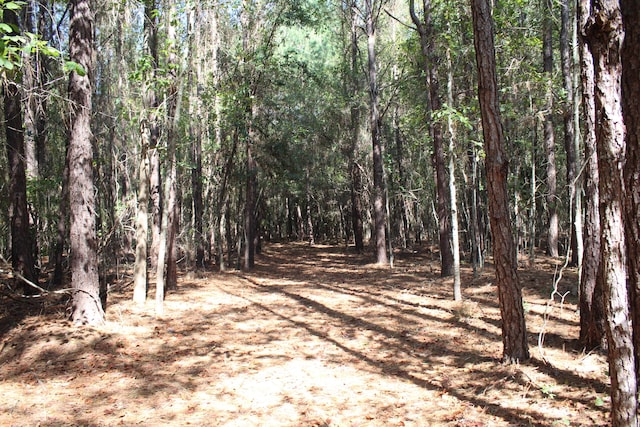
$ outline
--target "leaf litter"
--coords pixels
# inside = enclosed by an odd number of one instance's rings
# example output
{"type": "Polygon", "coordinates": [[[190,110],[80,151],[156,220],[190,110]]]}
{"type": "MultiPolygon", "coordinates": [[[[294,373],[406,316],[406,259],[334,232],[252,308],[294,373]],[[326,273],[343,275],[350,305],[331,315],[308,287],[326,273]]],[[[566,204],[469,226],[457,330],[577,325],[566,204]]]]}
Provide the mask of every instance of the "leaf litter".
{"type": "Polygon", "coordinates": [[[0,355],[0,425],[15,426],[209,425],[214,426],[507,426],[606,425],[609,411],[607,365],[603,353],[583,353],[576,341],[580,325],[576,305],[576,272],[569,268],[559,286],[570,292],[563,302],[550,301],[555,261],[545,258],[534,267],[521,270],[532,360],[511,366],[502,365],[499,310],[490,266],[476,279],[467,265],[462,268],[464,303],[452,302],[452,279],[438,277],[434,256],[407,251],[396,254],[394,269],[383,269],[368,263],[369,258],[335,246],[292,244],[269,244],[257,259],[257,267],[249,272],[209,272],[181,275],[178,290],[167,295],[163,317],[155,317],[153,300],[138,308],[131,300],[131,289],[123,285],[109,295],[108,322],[102,329],[75,329],[64,318],[65,311],[55,304],[28,315],[9,308],[10,302],[3,301],[0,355]],[[539,333],[544,332],[544,344],[538,346],[539,333]]]}

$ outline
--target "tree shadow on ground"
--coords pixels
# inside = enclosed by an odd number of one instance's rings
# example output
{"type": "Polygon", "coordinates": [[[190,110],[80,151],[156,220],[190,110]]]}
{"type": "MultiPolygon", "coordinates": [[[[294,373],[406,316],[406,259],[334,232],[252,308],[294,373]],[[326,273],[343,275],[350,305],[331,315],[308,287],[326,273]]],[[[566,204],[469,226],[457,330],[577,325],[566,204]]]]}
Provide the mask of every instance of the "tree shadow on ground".
{"type": "MultiPolygon", "coordinates": [[[[605,420],[606,408],[594,404],[592,392],[602,393],[607,386],[601,377],[588,377],[535,359],[518,367],[500,364],[500,338],[495,303],[484,297],[485,288],[469,297],[481,308],[467,316],[451,301],[448,281],[429,274],[418,256],[397,260],[398,268],[392,272],[369,265],[366,257],[346,252],[341,247],[268,246],[254,271],[246,273],[222,273],[191,280],[184,278],[165,301],[167,316],[155,317],[149,304],[140,310],[127,302],[131,295],[114,295],[109,313],[113,327],[104,330],[76,329],[63,322],[27,322],[16,326],[0,354],[3,398],[0,409],[10,409],[0,420],[45,425],[101,425],[148,423],[171,425],[332,425],[318,411],[353,414],[349,398],[358,403],[363,415],[343,415],[366,425],[403,425],[410,413],[400,406],[411,400],[404,387],[397,399],[374,397],[355,399],[361,394],[393,395],[392,389],[383,389],[378,382],[389,379],[395,387],[412,385],[428,393],[415,400],[419,411],[428,412],[432,406],[443,405],[443,411],[425,425],[508,425],[554,425],[561,417],[550,412],[565,407],[574,408],[583,424],[605,420]],[[317,370],[319,378],[334,374],[343,382],[324,390],[319,382],[301,386],[306,367],[317,370]],[[27,402],[36,391],[48,402],[46,417],[36,417],[27,402]],[[361,385],[354,379],[346,380],[340,368],[368,380],[361,385]],[[556,400],[548,399],[542,389],[554,383],[556,400]]],[[[549,331],[550,341],[561,340],[562,334],[549,331]]],[[[576,327],[560,317],[554,325],[576,327]]]]}

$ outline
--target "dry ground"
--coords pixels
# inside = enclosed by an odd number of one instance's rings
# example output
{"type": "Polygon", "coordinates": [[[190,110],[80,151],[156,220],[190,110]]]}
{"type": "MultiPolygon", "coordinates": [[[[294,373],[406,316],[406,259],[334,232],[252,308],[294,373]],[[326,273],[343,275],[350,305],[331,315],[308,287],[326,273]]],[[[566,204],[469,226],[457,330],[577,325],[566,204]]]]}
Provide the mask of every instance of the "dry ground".
{"type": "Polygon", "coordinates": [[[0,426],[104,426],[121,425],[170,426],[199,425],[226,426],[522,426],[607,425],[609,401],[607,367],[601,354],[583,354],[577,346],[578,320],[575,304],[575,271],[567,270],[554,298],[550,302],[556,262],[541,257],[533,268],[521,270],[532,360],[517,366],[501,365],[500,325],[491,265],[475,280],[468,268],[463,271],[464,305],[452,302],[452,280],[438,278],[435,258],[417,253],[397,254],[393,271],[368,264],[370,257],[355,255],[341,246],[267,245],[253,272],[206,273],[181,277],[178,290],[166,296],[164,317],[155,317],[151,300],[142,309],[130,303],[131,289],[126,284],[111,292],[107,326],[99,329],[74,329],[64,320],[65,306],[50,304],[36,314],[25,315],[24,306],[2,302],[0,329],[0,426]],[[571,291],[562,302],[559,295],[571,291]]]}

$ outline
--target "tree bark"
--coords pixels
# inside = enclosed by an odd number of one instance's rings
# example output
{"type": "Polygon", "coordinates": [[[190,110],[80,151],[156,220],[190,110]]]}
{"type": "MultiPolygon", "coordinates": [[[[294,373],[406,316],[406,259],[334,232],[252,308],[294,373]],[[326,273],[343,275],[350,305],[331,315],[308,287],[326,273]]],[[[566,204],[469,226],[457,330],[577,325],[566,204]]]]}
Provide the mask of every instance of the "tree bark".
{"type": "Polygon", "coordinates": [[[613,426],[637,426],[637,386],[629,298],[627,288],[625,231],[622,219],[624,214],[624,189],[623,169],[625,154],[625,129],[622,112],[621,87],[622,66],[621,61],[621,50],[624,37],[624,29],[618,0],[603,0],[592,3],[593,8],[585,30],[594,61],[595,79],[596,131],[599,177],[601,231],[601,259],[604,278],[604,293],[607,337],[609,354],[609,369],[611,377],[611,417],[613,426]]]}
{"type": "Polygon", "coordinates": [[[71,103],[70,114],[69,155],[69,174],[71,267],[73,295],[71,318],[75,325],[98,325],[104,323],[105,313],[100,300],[100,289],[98,269],[94,187],[93,182],[93,151],[91,126],[92,92],[90,74],[93,70],[93,16],[89,0],[70,0],[70,20],[69,39],[70,59],[83,67],[87,74],[81,75],[74,71],[70,74],[68,91],[71,103]]]}
{"type": "Polygon", "coordinates": [[[438,74],[436,66],[435,47],[435,37],[431,20],[431,0],[423,0],[423,13],[424,23],[419,19],[415,11],[414,0],[410,0],[409,7],[412,20],[419,34],[422,54],[424,59],[423,70],[426,80],[428,100],[427,105],[427,119],[429,126],[429,130],[433,145],[433,154],[432,161],[435,172],[436,190],[436,201],[439,232],[439,246],[441,261],[441,276],[452,276],[454,268],[454,256],[451,244],[451,225],[450,208],[451,204],[448,181],[442,124],[437,120],[433,120],[432,113],[438,111],[442,108],[442,101],[440,95],[438,74]]]}
{"type": "MultiPolygon", "coordinates": [[[[6,141],[9,175],[9,209],[11,240],[11,258],[13,270],[37,285],[38,281],[33,253],[33,240],[31,235],[27,199],[27,189],[24,134],[22,107],[21,101],[22,95],[16,80],[19,80],[19,76],[14,74],[12,78],[4,79],[3,103],[4,107],[6,141]]],[[[18,22],[16,14],[9,10],[4,10],[4,22],[16,26],[18,22]]],[[[33,294],[35,289],[24,282],[23,288],[24,294],[33,294]]]]}
{"type": "Polygon", "coordinates": [[[489,0],[472,0],[472,7],[474,38],[478,75],[478,95],[480,104],[486,157],[485,163],[487,178],[490,223],[493,242],[493,252],[502,322],[503,362],[514,363],[528,359],[529,355],[521,290],[516,268],[515,250],[508,208],[508,199],[506,182],[508,166],[504,145],[504,138],[499,108],[496,72],[493,18],[489,0]]]}
{"type": "Polygon", "coordinates": [[[355,0],[351,6],[351,16],[350,71],[351,87],[349,88],[352,99],[350,110],[351,142],[350,140],[351,148],[349,151],[349,165],[351,182],[350,191],[352,214],[352,225],[354,233],[354,242],[356,253],[362,253],[364,249],[362,200],[361,196],[362,192],[362,180],[360,167],[357,161],[357,156],[359,144],[360,124],[360,109],[357,101],[360,89],[358,63],[357,16],[355,0]]]}
{"type": "Polygon", "coordinates": [[[640,106],[638,102],[640,98],[640,45],[640,9],[635,1],[621,0],[621,6],[622,16],[625,27],[625,37],[622,52],[622,93],[623,111],[626,128],[626,159],[624,173],[624,177],[626,188],[626,217],[625,228],[628,258],[628,269],[629,287],[631,291],[634,332],[633,336],[636,361],[636,377],[639,377],[640,353],[640,185],[640,120],[640,106]]]}
{"type": "Polygon", "coordinates": [[[571,27],[570,11],[569,0],[561,0],[560,4],[561,14],[560,49],[563,86],[566,96],[562,106],[563,113],[564,135],[564,143],[566,155],[566,171],[568,195],[570,203],[569,218],[573,220],[570,224],[571,265],[574,266],[578,265],[579,252],[578,237],[576,232],[575,217],[581,213],[577,210],[576,197],[576,171],[575,128],[573,109],[574,95],[572,64],[572,51],[569,40],[569,31],[571,27]]]}
{"type": "Polygon", "coordinates": [[[143,98],[144,108],[144,117],[140,124],[140,144],[138,202],[138,209],[136,217],[136,255],[134,267],[134,282],[133,301],[139,304],[144,303],[147,294],[148,274],[148,231],[149,227],[148,220],[150,181],[150,172],[149,149],[157,145],[157,127],[155,110],[157,106],[156,94],[154,89],[155,83],[155,69],[157,65],[157,27],[155,9],[155,0],[146,0],[145,5],[145,15],[144,28],[147,41],[147,54],[152,58],[152,69],[150,75],[146,76],[145,83],[147,87],[143,98]]]}
{"type": "Polygon", "coordinates": [[[380,135],[380,115],[378,107],[378,95],[376,49],[375,50],[377,14],[374,8],[376,0],[365,0],[365,9],[368,61],[370,113],[370,128],[373,151],[373,201],[375,242],[376,264],[385,265],[389,263],[387,255],[386,236],[386,208],[384,181],[383,146],[380,135]]]}
{"type": "Polygon", "coordinates": [[[553,65],[552,22],[552,11],[551,0],[543,0],[544,5],[543,44],[543,71],[547,80],[547,86],[546,101],[544,119],[544,142],[547,158],[547,193],[546,197],[548,216],[547,250],[549,255],[553,257],[559,257],[558,241],[559,223],[557,209],[557,174],[555,152],[555,141],[553,121],[553,110],[554,106],[553,97],[553,77],[552,79],[553,65]]]}
{"type": "Polygon", "coordinates": [[[584,217],[584,250],[580,284],[579,302],[580,310],[580,342],[588,350],[605,345],[604,304],[602,290],[602,277],[600,267],[600,243],[599,184],[598,165],[596,147],[595,122],[595,80],[593,59],[590,48],[585,39],[584,28],[591,12],[590,0],[579,0],[578,5],[579,46],[580,52],[583,109],[585,118],[584,127],[585,166],[584,171],[585,212],[584,217]]]}

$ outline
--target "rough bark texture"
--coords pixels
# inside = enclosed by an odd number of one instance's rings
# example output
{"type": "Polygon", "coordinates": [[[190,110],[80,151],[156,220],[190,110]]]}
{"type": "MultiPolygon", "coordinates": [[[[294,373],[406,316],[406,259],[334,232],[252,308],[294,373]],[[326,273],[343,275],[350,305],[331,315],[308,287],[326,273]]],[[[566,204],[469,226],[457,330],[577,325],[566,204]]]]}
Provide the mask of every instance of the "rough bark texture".
{"type": "MultiPolygon", "coordinates": [[[[24,133],[21,100],[21,91],[16,83],[5,79],[3,97],[8,165],[9,173],[9,208],[11,240],[11,258],[13,270],[23,276],[28,280],[34,283],[38,283],[33,254],[33,243],[30,231],[27,197],[26,168],[24,150],[24,133]]],[[[15,13],[5,10],[5,23],[17,24],[15,13]]],[[[23,289],[25,293],[33,293],[34,289],[25,283],[23,289]]]]}
{"type": "Polygon", "coordinates": [[[621,0],[621,6],[625,30],[625,38],[622,53],[622,79],[623,111],[626,128],[626,160],[624,174],[626,189],[626,217],[625,230],[627,242],[629,287],[632,298],[634,334],[634,345],[636,360],[636,377],[638,377],[640,361],[640,184],[640,105],[638,101],[640,97],[640,9],[636,1],[621,0]]]}
{"type": "Polygon", "coordinates": [[[150,183],[150,172],[149,149],[157,145],[157,127],[155,110],[157,106],[156,94],[154,88],[155,68],[157,64],[157,27],[155,9],[155,0],[146,0],[145,5],[145,20],[144,28],[147,40],[147,53],[152,59],[153,69],[150,76],[150,81],[145,82],[148,86],[143,99],[146,114],[140,125],[141,138],[139,169],[138,206],[136,218],[136,256],[134,268],[134,285],[133,300],[139,304],[144,303],[147,294],[148,272],[148,218],[150,183]]]}
{"type": "Polygon", "coordinates": [[[376,33],[376,13],[374,9],[374,0],[366,0],[366,25],[368,60],[369,91],[370,103],[370,128],[373,151],[373,200],[376,262],[380,265],[388,264],[386,241],[386,208],[384,181],[383,154],[383,148],[380,136],[380,114],[378,108],[377,70],[375,44],[376,33]]]}
{"type": "MultiPolygon", "coordinates": [[[[593,60],[590,49],[584,38],[584,33],[579,30],[583,110],[584,110],[584,145],[585,149],[584,190],[585,195],[584,250],[581,276],[579,304],[580,308],[580,343],[589,350],[603,345],[605,336],[604,315],[604,303],[602,293],[602,277],[600,267],[600,248],[599,181],[596,146],[595,125],[595,82],[593,60]]],[[[579,0],[578,5],[578,25],[580,29],[584,28],[590,13],[590,0],[579,0]]]]}
{"type": "Polygon", "coordinates": [[[75,72],[70,73],[69,86],[70,109],[69,162],[70,232],[72,287],[74,291],[71,318],[75,324],[98,325],[104,323],[105,313],[100,300],[99,285],[95,212],[95,202],[92,165],[93,157],[92,133],[90,124],[92,107],[91,101],[92,91],[89,75],[93,68],[93,17],[89,0],[70,0],[70,20],[69,39],[70,59],[82,66],[87,73],[83,76],[75,72]]]}
{"type": "Polygon", "coordinates": [[[448,183],[448,176],[446,168],[446,160],[442,124],[431,117],[431,113],[442,109],[442,101],[440,95],[438,73],[437,73],[434,42],[435,37],[431,20],[431,0],[423,0],[423,12],[424,22],[420,21],[415,11],[414,1],[410,0],[409,5],[412,20],[419,34],[421,49],[424,59],[423,67],[428,91],[428,100],[427,105],[429,128],[433,146],[433,153],[432,162],[435,171],[437,210],[439,233],[439,247],[441,259],[441,276],[449,276],[453,275],[454,258],[451,243],[451,224],[449,208],[451,204],[448,183]]]}
{"type": "Polygon", "coordinates": [[[571,220],[569,224],[571,231],[570,243],[571,245],[571,265],[578,265],[578,242],[575,225],[573,221],[580,212],[576,210],[576,188],[575,184],[576,174],[575,126],[573,105],[574,99],[574,95],[572,65],[572,52],[569,37],[569,31],[571,27],[570,11],[569,0],[560,0],[561,14],[560,49],[562,74],[563,80],[563,88],[566,94],[566,98],[562,106],[564,129],[564,143],[566,155],[566,168],[567,186],[571,209],[569,213],[571,220]]]}
{"type": "Polygon", "coordinates": [[[148,149],[150,138],[150,133],[147,122],[141,123],[141,143],[139,165],[138,207],[136,218],[136,242],[134,272],[134,278],[133,301],[139,304],[143,304],[146,298],[147,292],[147,258],[148,212],[149,190],[149,172],[148,149]]]}
{"type": "Polygon", "coordinates": [[[486,156],[485,162],[488,188],[489,213],[493,246],[494,262],[502,322],[503,360],[508,364],[528,359],[529,355],[521,290],[516,268],[515,250],[508,208],[508,199],[506,181],[508,166],[504,145],[504,138],[499,108],[496,72],[493,20],[489,0],[472,0],[472,9],[475,47],[478,73],[478,93],[482,117],[482,123],[486,156]]]}
{"type": "Polygon", "coordinates": [[[594,60],[595,79],[596,133],[599,175],[601,234],[601,259],[604,277],[604,288],[606,324],[609,354],[609,367],[611,378],[611,414],[613,426],[637,426],[637,389],[631,320],[626,279],[626,252],[624,224],[622,220],[624,213],[624,194],[623,167],[625,155],[625,133],[621,101],[621,83],[622,67],[620,55],[625,33],[618,0],[592,1],[593,9],[585,30],[594,60]]]}
{"type": "Polygon", "coordinates": [[[552,78],[553,64],[552,21],[552,11],[551,0],[544,0],[543,46],[543,71],[547,80],[547,86],[546,101],[544,119],[544,142],[547,159],[547,193],[546,197],[548,216],[547,248],[548,254],[556,258],[559,254],[558,243],[559,222],[557,210],[557,174],[555,154],[555,139],[553,121],[553,82],[552,78]]]}
{"type": "Polygon", "coordinates": [[[357,155],[359,143],[360,123],[360,109],[356,100],[359,92],[360,91],[358,61],[359,54],[358,49],[358,42],[357,9],[354,1],[351,8],[351,27],[350,31],[351,39],[351,67],[350,71],[351,83],[350,91],[353,99],[350,110],[351,142],[351,149],[349,153],[349,163],[351,182],[350,194],[351,198],[352,216],[352,224],[354,235],[354,242],[355,248],[358,253],[362,253],[364,249],[363,226],[363,212],[361,195],[362,193],[362,180],[360,166],[357,161],[357,155]]]}

